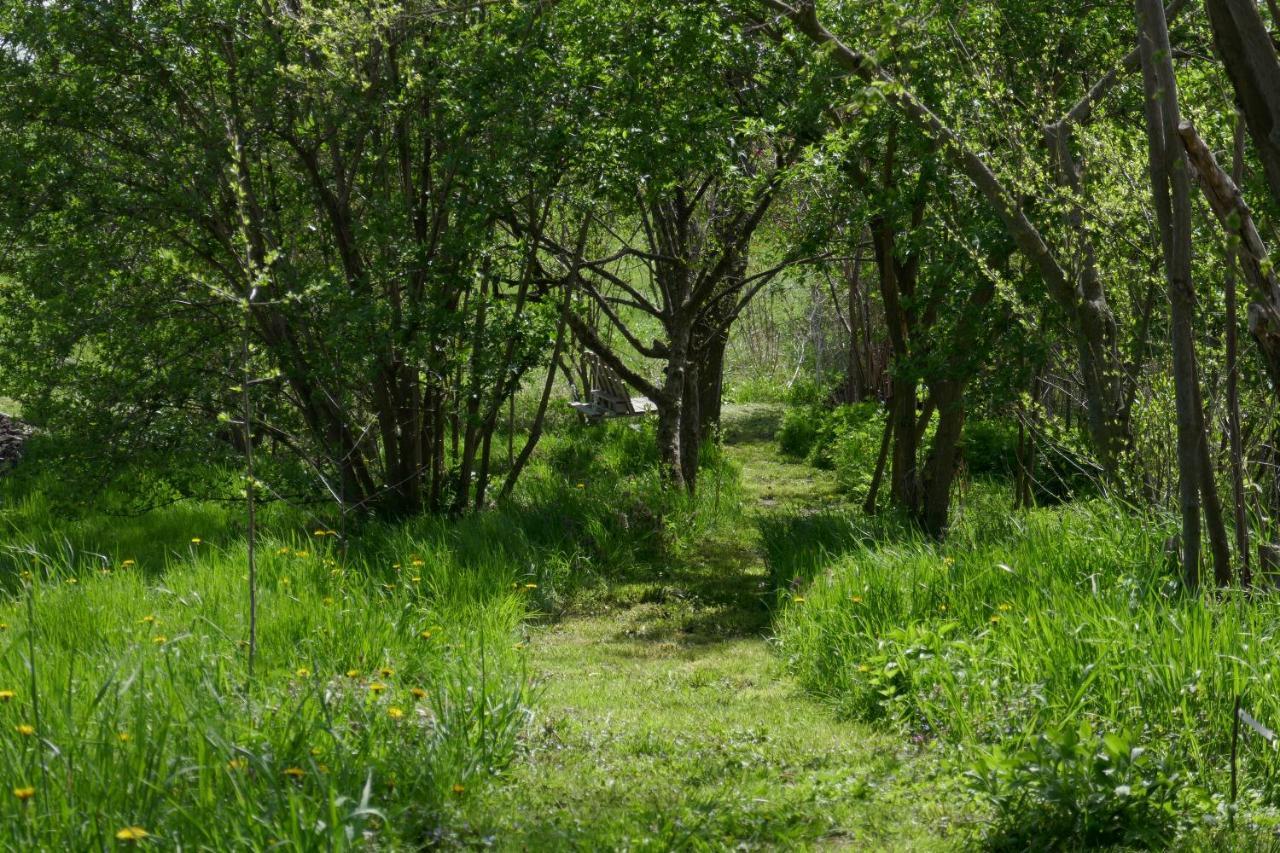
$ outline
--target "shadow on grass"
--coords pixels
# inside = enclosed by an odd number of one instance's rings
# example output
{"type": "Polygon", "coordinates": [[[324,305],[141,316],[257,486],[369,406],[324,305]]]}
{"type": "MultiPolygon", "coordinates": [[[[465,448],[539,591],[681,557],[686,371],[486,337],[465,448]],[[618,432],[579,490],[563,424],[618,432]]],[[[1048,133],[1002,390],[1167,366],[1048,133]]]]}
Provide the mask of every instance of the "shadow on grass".
{"type": "Polygon", "coordinates": [[[829,510],[816,512],[773,513],[761,516],[757,522],[766,564],[769,572],[769,588],[774,594],[811,581],[822,568],[842,555],[891,542],[899,542],[918,539],[919,534],[902,515],[890,512],[869,516],[848,510],[829,510]]]}
{"type": "Polygon", "coordinates": [[[721,436],[725,444],[731,445],[749,443],[769,442],[773,440],[780,426],[785,408],[777,405],[763,404],[745,404],[726,408],[721,418],[721,436]]]}

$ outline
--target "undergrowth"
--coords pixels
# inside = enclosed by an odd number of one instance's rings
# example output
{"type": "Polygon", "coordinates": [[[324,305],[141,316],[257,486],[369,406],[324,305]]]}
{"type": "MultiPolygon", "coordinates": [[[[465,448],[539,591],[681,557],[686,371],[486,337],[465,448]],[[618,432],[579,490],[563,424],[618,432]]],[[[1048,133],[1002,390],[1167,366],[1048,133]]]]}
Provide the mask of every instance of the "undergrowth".
{"type": "MultiPolygon", "coordinates": [[[[575,591],[670,554],[716,519],[697,499],[665,497],[656,473],[651,428],[569,429],[547,440],[514,497],[493,510],[452,519],[423,517],[392,523],[350,519],[340,535],[305,509],[268,505],[259,546],[259,622],[254,674],[247,673],[246,553],[241,519],[235,504],[181,502],[135,516],[55,513],[31,475],[4,485],[0,521],[0,846],[7,849],[106,848],[145,832],[147,839],[206,849],[328,849],[364,846],[400,849],[430,844],[458,809],[510,761],[535,697],[525,670],[522,625],[530,618],[565,607],[575,591]]],[[[735,480],[709,448],[709,470],[724,481],[720,498],[731,507],[735,480]]]]}
{"type": "MultiPolygon", "coordinates": [[[[979,484],[961,500],[954,529],[945,545],[928,541],[892,517],[867,517],[852,511],[774,519],[761,528],[780,602],[777,645],[789,668],[809,690],[826,697],[848,716],[892,725],[921,744],[938,743],[979,781],[973,788],[993,806],[1001,830],[1035,825],[1041,846],[1094,844],[1092,831],[1105,823],[1112,842],[1157,844],[1168,837],[1172,813],[1180,830],[1208,831],[1225,823],[1233,698],[1238,695],[1263,720],[1280,722],[1280,662],[1273,650],[1280,623],[1280,602],[1236,594],[1196,595],[1183,590],[1163,557],[1162,544],[1172,524],[1100,500],[1014,514],[1005,489],[979,484]],[[1113,739],[1122,739],[1152,763],[1136,785],[1094,765],[1113,739]],[[1062,732],[1099,732],[1067,743],[1062,732]],[[1094,825],[1076,814],[1111,816],[1094,825]],[[1105,788],[1108,802],[1089,800],[1105,788]],[[1176,790],[1178,809],[1166,808],[1176,790]]],[[[1277,795],[1274,752],[1256,738],[1241,746],[1242,822],[1258,827],[1273,825],[1277,795]]]]}

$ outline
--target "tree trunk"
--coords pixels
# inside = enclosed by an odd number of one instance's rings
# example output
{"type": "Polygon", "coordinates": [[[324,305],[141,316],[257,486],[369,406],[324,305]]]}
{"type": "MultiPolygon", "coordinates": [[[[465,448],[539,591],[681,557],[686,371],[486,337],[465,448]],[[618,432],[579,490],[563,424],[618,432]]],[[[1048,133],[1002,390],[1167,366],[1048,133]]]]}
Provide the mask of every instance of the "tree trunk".
{"type": "Polygon", "coordinates": [[[1226,538],[1217,507],[1200,396],[1194,339],[1195,294],[1192,279],[1192,231],[1189,168],[1178,131],[1181,120],[1164,9],[1158,0],[1134,0],[1143,68],[1151,177],[1157,217],[1161,228],[1168,294],[1171,306],[1171,329],[1177,421],[1177,440],[1184,579],[1189,588],[1198,586],[1200,578],[1201,497],[1212,503],[1207,518],[1213,551],[1215,579],[1230,578],[1229,556],[1222,553],[1226,538]]]}
{"type": "Polygon", "coordinates": [[[889,416],[892,422],[893,445],[891,458],[890,491],[895,503],[912,514],[918,514],[920,505],[920,481],[918,469],[917,410],[916,383],[914,377],[903,381],[895,376],[889,416]]]}
{"type": "Polygon", "coordinates": [[[939,419],[926,469],[924,502],[921,520],[925,532],[937,540],[945,536],[949,520],[950,494],[957,467],[960,441],[965,418],[964,396],[964,384],[956,381],[946,381],[932,394],[936,400],[939,419]]]}
{"type": "Polygon", "coordinates": [[[657,405],[657,441],[661,470],[664,480],[670,487],[682,489],[687,488],[684,479],[681,452],[681,422],[680,413],[682,407],[680,397],[673,399],[664,398],[654,401],[657,405]]]}
{"type": "Polygon", "coordinates": [[[700,382],[702,365],[692,360],[686,366],[680,416],[680,457],[681,469],[685,487],[688,493],[692,494],[696,493],[700,451],[702,439],[703,414],[700,409],[702,391],[700,382]]]}
{"type": "Polygon", "coordinates": [[[1280,59],[1260,14],[1255,0],[1206,0],[1205,6],[1213,32],[1215,47],[1230,79],[1273,196],[1280,203],[1280,59]]]}
{"type": "MultiPolygon", "coordinates": [[[[1237,553],[1241,562],[1241,586],[1247,590],[1253,585],[1250,558],[1250,540],[1246,506],[1239,392],[1237,283],[1235,272],[1237,250],[1228,242],[1226,256],[1225,284],[1226,296],[1227,425],[1229,433],[1234,525],[1237,553]]],[[[1234,136],[1232,177],[1238,187],[1243,180],[1245,128],[1242,119],[1238,114],[1234,136]]]]}
{"type": "Polygon", "coordinates": [[[866,514],[874,514],[877,508],[876,502],[886,465],[887,458],[893,435],[893,427],[894,421],[887,411],[882,438],[872,479],[867,496],[863,505],[863,509],[866,514]]]}

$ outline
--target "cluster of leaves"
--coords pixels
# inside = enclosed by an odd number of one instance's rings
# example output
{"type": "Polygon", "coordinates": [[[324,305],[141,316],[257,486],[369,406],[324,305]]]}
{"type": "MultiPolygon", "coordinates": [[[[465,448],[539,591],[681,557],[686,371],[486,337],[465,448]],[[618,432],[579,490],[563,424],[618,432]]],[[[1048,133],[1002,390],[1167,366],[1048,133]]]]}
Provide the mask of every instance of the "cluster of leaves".
{"type": "Polygon", "coordinates": [[[1080,725],[1036,734],[1023,748],[1010,752],[997,747],[981,757],[969,774],[970,787],[994,807],[996,827],[987,842],[997,850],[1094,848],[1116,845],[1156,849],[1168,846],[1185,817],[1180,805],[1202,795],[1168,760],[1141,746],[1133,733],[1124,730],[1096,735],[1088,722],[1080,725]]]}

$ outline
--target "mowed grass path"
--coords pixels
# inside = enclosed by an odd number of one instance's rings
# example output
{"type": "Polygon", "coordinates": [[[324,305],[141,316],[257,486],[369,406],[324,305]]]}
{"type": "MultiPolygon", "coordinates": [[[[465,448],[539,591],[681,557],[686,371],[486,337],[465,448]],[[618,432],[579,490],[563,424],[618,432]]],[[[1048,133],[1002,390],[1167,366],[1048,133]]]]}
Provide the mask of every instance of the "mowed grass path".
{"type": "MultiPolygon", "coordinates": [[[[461,831],[440,840],[448,846],[492,845],[500,849],[685,849],[849,847],[860,849],[942,849],[954,847],[965,832],[963,798],[954,779],[938,771],[938,761],[897,737],[837,717],[790,682],[770,648],[766,575],[750,518],[737,530],[707,542],[659,575],[615,583],[556,622],[530,630],[530,661],[542,690],[519,759],[490,793],[459,805],[461,831]]],[[[740,466],[749,514],[806,511],[837,499],[833,481],[811,468],[780,460],[770,440],[777,415],[772,409],[742,407],[734,412],[725,435],[729,449],[740,466]]]]}

